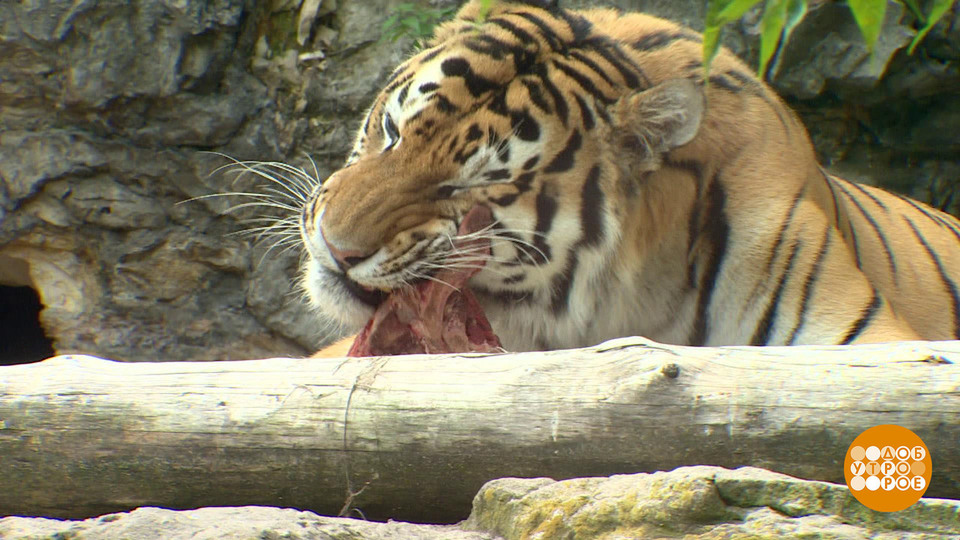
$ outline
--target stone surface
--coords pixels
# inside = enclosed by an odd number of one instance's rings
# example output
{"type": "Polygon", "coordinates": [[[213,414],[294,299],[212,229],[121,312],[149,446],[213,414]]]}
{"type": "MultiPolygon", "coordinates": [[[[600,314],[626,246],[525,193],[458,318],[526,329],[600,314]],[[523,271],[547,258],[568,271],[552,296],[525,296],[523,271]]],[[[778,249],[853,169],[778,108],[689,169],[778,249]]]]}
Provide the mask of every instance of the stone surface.
{"type": "Polygon", "coordinates": [[[822,538],[842,540],[934,540],[960,537],[960,501],[925,499],[903,511],[891,513],[874,512],[857,503],[846,486],[802,480],[757,468],[726,469],[699,465],[663,472],[565,480],[504,478],[487,483],[477,492],[470,517],[458,525],[448,526],[366,522],[353,519],[322,517],[308,511],[263,507],[202,508],[183,512],[150,507],[79,521],[13,517],[0,518],[0,537],[12,540],[130,538],[144,539],[179,538],[225,539],[243,538],[334,539],[431,539],[458,540],[679,538],[690,539],[771,538],[822,538]]]}
{"type": "Polygon", "coordinates": [[[476,494],[472,515],[464,524],[465,528],[496,533],[509,540],[524,538],[680,538],[691,539],[766,538],[908,539],[957,538],[960,533],[960,501],[924,499],[902,512],[885,513],[869,510],[855,500],[846,486],[802,480],[756,468],[727,469],[699,466],[647,474],[621,475],[604,478],[583,478],[557,482],[549,479],[502,479],[489,482],[476,494]]]}
{"type": "MultiPolygon", "coordinates": [[[[409,54],[410,40],[380,41],[381,23],[402,0],[274,0],[262,3],[251,0],[105,0],[100,2],[52,0],[45,2],[0,2],[0,259],[5,266],[29,264],[29,281],[47,305],[39,320],[59,353],[82,352],[120,359],[224,359],[306,354],[337,332],[308,312],[295,285],[299,248],[267,250],[276,239],[233,234],[264,224],[249,219],[291,215],[268,208],[233,208],[250,200],[239,196],[186,200],[211,194],[263,190],[269,183],[258,178],[213,172],[230,161],[210,150],[244,160],[287,161],[323,178],[343,161],[362,113],[391,69],[409,54]]],[[[960,111],[956,96],[960,81],[960,9],[953,7],[912,57],[904,49],[918,23],[893,2],[877,56],[870,60],[844,3],[820,1],[794,33],[772,83],[800,112],[825,163],[851,178],[894,187],[944,207],[957,197],[960,111]]],[[[568,6],[611,5],[626,10],[642,10],[702,28],[704,2],[697,0],[569,0],[568,6]]],[[[723,42],[751,61],[756,58],[759,15],[756,11],[728,27],[723,42]]],[[[431,6],[452,6],[456,0],[431,0],[431,6]]]]}
{"type": "Polygon", "coordinates": [[[422,525],[397,522],[384,523],[370,522],[355,519],[323,517],[308,511],[267,507],[248,506],[203,508],[189,511],[179,511],[150,507],[140,508],[128,513],[111,514],[83,521],[63,521],[39,518],[0,518],[0,538],[30,540],[50,539],[90,540],[111,539],[162,540],[178,538],[190,538],[198,540],[232,539],[291,540],[496,540],[496,536],[479,532],[464,531],[454,526],[422,525]]]}

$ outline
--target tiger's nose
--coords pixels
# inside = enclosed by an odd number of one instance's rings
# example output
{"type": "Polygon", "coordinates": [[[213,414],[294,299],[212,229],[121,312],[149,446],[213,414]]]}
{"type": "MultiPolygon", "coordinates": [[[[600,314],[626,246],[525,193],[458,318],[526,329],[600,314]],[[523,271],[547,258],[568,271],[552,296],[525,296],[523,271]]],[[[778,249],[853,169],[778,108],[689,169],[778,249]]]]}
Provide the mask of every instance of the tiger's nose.
{"type": "Polygon", "coordinates": [[[325,235],[321,234],[328,250],[333,257],[337,265],[344,271],[346,271],[355,266],[361,263],[368,258],[371,254],[360,250],[340,249],[328,241],[325,235]]]}

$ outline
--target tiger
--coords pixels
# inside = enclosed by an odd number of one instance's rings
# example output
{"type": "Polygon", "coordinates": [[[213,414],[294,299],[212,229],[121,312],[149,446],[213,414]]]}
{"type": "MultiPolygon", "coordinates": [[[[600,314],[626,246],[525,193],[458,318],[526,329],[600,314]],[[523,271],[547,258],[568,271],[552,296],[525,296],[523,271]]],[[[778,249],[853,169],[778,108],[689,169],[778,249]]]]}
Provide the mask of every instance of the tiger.
{"type": "Polygon", "coordinates": [[[453,18],[437,26],[431,40],[392,72],[366,114],[345,164],[320,183],[304,204],[298,225],[306,253],[301,275],[310,305],[349,332],[361,328],[387,292],[430,277],[452,251],[460,222],[475,207],[488,207],[494,221],[483,233],[492,245],[486,261],[469,283],[506,350],[517,352],[585,347],[618,337],[641,336],[662,343],[691,346],[845,344],[907,340],[943,340],[960,338],[960,221],[916,200],[833,176],[819,163],[805,126],[776,93],[729,50],[721,47],[707,74],[702,61],[702,35],[682,25],[646,14],[608,8],[566,9],[551,1],[503,0],[490,6],[475,0],[464,4],[453,18]]]}

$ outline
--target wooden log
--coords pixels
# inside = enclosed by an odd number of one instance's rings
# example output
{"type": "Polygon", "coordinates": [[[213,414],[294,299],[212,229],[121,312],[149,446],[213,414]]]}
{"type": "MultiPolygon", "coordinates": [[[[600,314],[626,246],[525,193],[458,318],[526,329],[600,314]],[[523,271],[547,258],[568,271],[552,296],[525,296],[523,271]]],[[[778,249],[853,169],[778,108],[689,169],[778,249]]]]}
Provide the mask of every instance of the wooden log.
{"type": "Polygon", "coordinates": [[[149,505],[177,508],[250,504],[296,507],[331,515],[361,509],[367,517],[439,522],[464,519],[475,491],[488,479],[506,476],[572,477],[671,469],[683,465],[759,466],[804,478],[843,482],[842,459],[851,441],[867,427],[891,423],[909,427],[925,441],[934,463],[928,496],[960,498],[960,342],[906,343],[849,347],[717,348],[674,347],[630,337],[587,349],[526,354],[417,356],[358,359],[291,359],[198,363],[120,363],[83,356],[61,356],[36,364],[0,368],[0,513],[78,518],[149,505]]]}

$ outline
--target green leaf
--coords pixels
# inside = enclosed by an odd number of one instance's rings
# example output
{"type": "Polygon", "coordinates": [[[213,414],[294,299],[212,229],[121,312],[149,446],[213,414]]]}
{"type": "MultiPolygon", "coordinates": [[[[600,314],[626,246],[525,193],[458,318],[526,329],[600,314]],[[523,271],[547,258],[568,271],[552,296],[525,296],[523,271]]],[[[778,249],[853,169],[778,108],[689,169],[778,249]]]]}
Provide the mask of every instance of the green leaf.
{"type": "Polygon", "coordinates": [[[722,0],[716,2],[720,8],[715,16],[715,21],[721,25],[734,21],[742,17],[746,12],[761,0],[722,0]]]}
{"type": "Polygon", "coordinates": [[[808,8],[808,4],[807,0],[788,0],[787,13],[787,17],[784,29],[784,37],[783,41],[784,45],[792,32],[799,23],[805,16],[808,8]]]}
{"type": "Polygon", "coordinates": [[[709,73],[710,67],[719,49],[719,43],[720,31],[724,25],[738,19],[749,9],[761,1],[759,0],[709,0],[703,36],[702,53],[702,61],[704,65],[705,75],[709,73]]]}
{"type": "Polygon", "coordinates": [[[770,60],[777,49],[786,24],[787,12],[787,0],[767,0],[761,20],[760,61],[758,71],[758,76],[763,78],[770,60]]]}
{"type": "Polygon", "coordinates": [[[887,2],[886,0],[847,0],[848,5],[853,13],[854,17],[869,50],[872,52],[878,38],[884,19],[887,2]]]}
{"type": "Polygon", "coordinates": [[[712,62],[718,52],[720,27],[718,26],[706,28],[703,34],[702,52],[705,77],[709,72],[712,62]]]}
{"type": "Polygon", "coordinates": [[[908,53],[912,54],[917,46],[949,9],[955,0],[934,0],[929,16],[926,19],[926,23],[922,29],[915,36],[908,49],[908,53]]]}
{"type": "Polygon", "coordinates": [[[495,0],[481,0],[480,5],[479,14],[478,12],[477,22],[481,22],[485,21],[489,12],[492,8],[495,0]]]}
{"type": "MultiPolygon", "coordinates": [[[[786,0],[785,17],[785,21],[779,41],[779,47],[781,51],[785,48],[793,31],[805,16],[808,8],[808,4],[807,0],[786,0]]],[[[760,75],[767,73],[768,69],[766,65],[760,66],[760,75]]],[[[776,71],[777,67],[775,64],[773,71],[776,71]]]]}
{"type": "Polygon", "coordinates": [[[919,5],[916,0],[898,0],[907,7],[916,18],[923,23],[927,20],[923,13],[919,5]]]}

